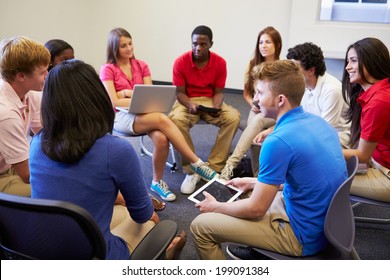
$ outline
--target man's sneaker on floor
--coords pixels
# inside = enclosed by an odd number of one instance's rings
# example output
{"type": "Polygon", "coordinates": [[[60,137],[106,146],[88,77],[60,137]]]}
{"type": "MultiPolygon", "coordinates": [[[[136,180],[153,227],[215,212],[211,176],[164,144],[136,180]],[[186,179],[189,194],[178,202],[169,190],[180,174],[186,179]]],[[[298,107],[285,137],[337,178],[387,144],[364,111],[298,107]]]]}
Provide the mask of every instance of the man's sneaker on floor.
{"type": "Polygon", "coordinates": [[[175,194],[172,193],[169,189],[168,185],[162,179],[155,184],[152,183],[151,186],[151,190],[159,195],[161,198],[162,199],[166,201],[174,201],[176,198],[175,194]]]}
{"type": "Polygon", "coordinates": [[[228,181],[233,177],[233,171],[234,167],[232,165],[226,164],[222,170],[219,176],[221,180],[222,179],[228,181]]]}
{"type": "Polygon", "coordinates": [[[196,174],[187,174],[181,185],[181,189],[180,189],[183,194],[190,194],[194,192],[196,188],[197,183],[200,181],[201,177],[200,175],[196,174]]]}
{"type": "Polygon", "coordinates": [[[194,166],[193,164],[190,164],[191,169],[199,175],[206,181],[208,181],[214,178],[218,173],[212,169],[205,163],[203,162],[202,164],[198,166],[194,166]]]}
{"type": "Polygon", "coordinates": [[[228,244],[227,248],[226,249],[227,254],[233,259],[236,260],[270,260],[270,258],[257,252],[250,247],[249,246],[245,246],[232,244],[228,244]]]}

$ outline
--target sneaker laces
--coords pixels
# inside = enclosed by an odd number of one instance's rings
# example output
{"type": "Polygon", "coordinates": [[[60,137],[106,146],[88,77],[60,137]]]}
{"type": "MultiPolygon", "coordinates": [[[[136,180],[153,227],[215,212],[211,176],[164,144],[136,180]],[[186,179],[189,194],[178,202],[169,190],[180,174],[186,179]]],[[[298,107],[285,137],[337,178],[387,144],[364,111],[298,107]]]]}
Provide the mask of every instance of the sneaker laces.
{"type": "Polygon", "coordinates": [[[157,184],[159,189],[161,190],[164,195],[168,194],[172,191],[170,191],[167,184],[163,180],[159,180],[157,184]]]}
{"type": "Polygon", "coordinates": [[[233,166],[232,166],[228,164],[226,164],[221,173],[221,176],[224,178],[229,178],[229,180],[232,176],[233,178],[233,168],[234,170],[233,166]]]}
{"type": "Polygon", "coordinates": [[[215,172],[214,170],[210,168],[207,164],[203,163],[205,164],[202,164],[202,165],[198,167],[206,177],[211,177],[215,172]]]}

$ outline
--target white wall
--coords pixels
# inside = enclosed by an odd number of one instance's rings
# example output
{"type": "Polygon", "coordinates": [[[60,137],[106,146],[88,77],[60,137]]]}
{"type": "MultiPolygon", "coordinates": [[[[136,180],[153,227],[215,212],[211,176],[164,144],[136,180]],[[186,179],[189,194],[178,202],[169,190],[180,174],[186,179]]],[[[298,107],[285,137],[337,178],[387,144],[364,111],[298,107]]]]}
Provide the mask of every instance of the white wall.
{"type": "Polygon", "coordinates": [[[321,46],[327,56],[334,58],[342,58],[348,45],[361,38],[371,36],[380,38],[389,48],[390,44],[390,25],[371,24],[318,22],[320,0],[200,0],[196,1],[184,0],[62,0],[0,0],[0,38],[18,35],[23,35],[44,43],[49,39],[58,38],[65,40],[73,46],[77,57],[91,64],[98,70],[105,60],[106,38],[109,31],[115,27],[123,27],[131,33],[135,46],[135,53],[138,58],[146,61],[150,66],[153,80],[171,81],[172,63],[177,56],[191,48],[190,34],[196,25],[205,24],[212,28],[214,35],[214,51],[222,55],[228,62],[228,78],[226,87],[231,88],[242,89],[244,72],[247,64],[253,53],[258,32],[266,26],[271,25],[278,29],[283,39],[282,58],[286,53],[288,48],[306,41],[311,41],[321,46]]]}

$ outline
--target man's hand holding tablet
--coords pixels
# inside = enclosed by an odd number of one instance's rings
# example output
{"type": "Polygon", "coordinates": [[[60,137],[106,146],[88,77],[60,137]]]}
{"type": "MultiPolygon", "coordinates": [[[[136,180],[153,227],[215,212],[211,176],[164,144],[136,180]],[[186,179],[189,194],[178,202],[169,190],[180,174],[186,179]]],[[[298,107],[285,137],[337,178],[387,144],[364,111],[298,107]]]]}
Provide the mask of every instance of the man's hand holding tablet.
{"type": "Polygon", "coordinates": [[[206,198],[203,192],[205,191],[208,193],[218,201],[221,202],[231,202],[235,200],[242,194],[242,190],[239,189],[231,185],[226,185],[224,181],[214,178],[188,197],[188,199],[196,203],[202,201],[206,198]]]}

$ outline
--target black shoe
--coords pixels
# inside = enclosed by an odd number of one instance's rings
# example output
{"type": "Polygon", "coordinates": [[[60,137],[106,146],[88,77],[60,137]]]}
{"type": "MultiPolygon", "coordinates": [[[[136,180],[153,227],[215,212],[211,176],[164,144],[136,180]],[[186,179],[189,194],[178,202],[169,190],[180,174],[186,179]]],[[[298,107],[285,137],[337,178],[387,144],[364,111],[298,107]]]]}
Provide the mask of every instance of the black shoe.
{"type": "Polygon", "coordinates": [[[259,253],[252,249],[251,247],[247,246],[242,246],[233,244],[229,244],[226,249],[227,252],[230,257],[235,260],[270,260],[270,258],[259,253]]]}

